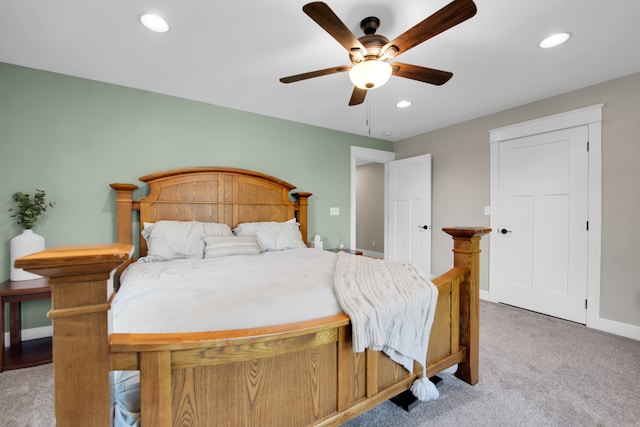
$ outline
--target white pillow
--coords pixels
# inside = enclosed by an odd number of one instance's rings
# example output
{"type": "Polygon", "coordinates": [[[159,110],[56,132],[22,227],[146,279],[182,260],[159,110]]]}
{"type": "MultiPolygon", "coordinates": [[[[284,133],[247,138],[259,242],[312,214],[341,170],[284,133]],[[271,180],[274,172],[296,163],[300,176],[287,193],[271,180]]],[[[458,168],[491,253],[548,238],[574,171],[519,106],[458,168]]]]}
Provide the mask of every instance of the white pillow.
{"type": "Polygon", "coordinates": [[[186,258],[204,258],[204,242],[203,235],[232,235],[230,227],[225,224],[193,221],[159,221],[155,223],[144,223],[144,227],[142,235],[147,243],[147,255],[153,259],[168,260],[186,258]]]}
{"type": "Polygon", "coordinates": [[[236,236],[255,236],[262,250],[267,251],[272,251],[306,247],[302,239],[298,224],[293,219],[285,222],[251,222],[239,224],[233,231],[236,236]]]}
{"type": "Polygon", "coordinates": [[[245,236],[241,237],[235,236],[228,236],[204,235],[205,249],[205,259],[225,256],[238,255],[257,255],[261,253],[261,250],[256,238],[253,236],[245,236]]]}
{"type": "Polygon", "coordinates": [[[203,235],[229,236],[233,235],[231,228],[227,224],[211,222],[201,222],[203,229],[203,235]]]}

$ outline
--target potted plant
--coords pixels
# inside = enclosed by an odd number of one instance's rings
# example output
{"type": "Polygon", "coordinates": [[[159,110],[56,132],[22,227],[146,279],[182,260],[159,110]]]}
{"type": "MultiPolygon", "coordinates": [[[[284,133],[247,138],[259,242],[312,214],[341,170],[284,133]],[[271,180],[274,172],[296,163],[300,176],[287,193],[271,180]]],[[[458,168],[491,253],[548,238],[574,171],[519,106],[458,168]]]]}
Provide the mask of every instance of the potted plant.
{"type": "Polygon", "coordinates": [[[46,191],[36,189],[36,193],[32,196],[28,194],[20,192],[14,193],[13,200],[18,205],[8,210],[12,213],[11,217],[16,218],[17,224],[23,229],[23,233],[11,239],[11,267],[10,278],[12,281],[29,280],[42,277],[22,270],[14,268],[14,259],[44,250],[45,246],[45,242],[43,237],[34,233],[33,230],[38,220],[49,208],[54,206],[54,202],[46,202],[46,191]]]}
{"type": "Polygon", "coordinates": [[[32,197],[28,194],[20,192],[14,193],[13,200],[17,203],[17,207],[9,209],[10,212],[15,212],[11,217],[16,218],[19,226],[24,230],[30,230],[34,228],[37,221],[47,210],[50,207],[54,206],[54,202],[46,202],[46,191],[36,189],[36,194],[32,197]]]}

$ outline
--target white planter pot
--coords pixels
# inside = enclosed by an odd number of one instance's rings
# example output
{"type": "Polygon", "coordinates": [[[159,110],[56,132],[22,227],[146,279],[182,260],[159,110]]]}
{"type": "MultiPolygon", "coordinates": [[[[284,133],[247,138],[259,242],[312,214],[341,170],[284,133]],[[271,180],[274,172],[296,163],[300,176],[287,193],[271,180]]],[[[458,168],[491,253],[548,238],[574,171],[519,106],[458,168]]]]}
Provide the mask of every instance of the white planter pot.
{"type": "Polygon", "coordinates": [[[42,277],[42,276],[27,272],[22,269],[18,269],[14,267],[14,261],[18,258],[34,253],[42,251],[45,249],[45,238],[35,233],[30,229],[25,229],[23,233],[11,239],[10,244],[11,261],[10,280],[15,281],[30,280],[42,277]]]}

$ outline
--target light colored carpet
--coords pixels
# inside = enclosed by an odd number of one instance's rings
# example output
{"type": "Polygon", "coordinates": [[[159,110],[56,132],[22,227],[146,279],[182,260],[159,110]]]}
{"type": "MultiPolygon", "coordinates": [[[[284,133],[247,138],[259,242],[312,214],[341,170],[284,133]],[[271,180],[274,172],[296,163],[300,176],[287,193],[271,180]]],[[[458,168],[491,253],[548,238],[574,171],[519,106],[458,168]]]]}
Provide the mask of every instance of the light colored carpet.
{"type": "Polygon", "coordinates": [[[51,363],[30,368],[0,372],[0,426],[7,427],[36,427],[55,426],[54,415],[53,374],[51,363]]]}
{"type": "MultiPolygon", "coordinates": [[[[640,342],[590,329],[580,325],[506,306],[482,301],[481,308],[480,384],[472,387],[449,375],[444,375],[439,400],[421,404],[408,413],[388,401],[347,423],[346,427],[463,426],[640,426],[640,342]]],[[[53,387],[51,364],[37,367],[0,373],[0,426],[53,426],[53,387]]]]}
{"type": "Polygon", "coordinates": [[[481,306],[480,382],[472,388],[451,375],[444,375],[438,400],[421,404],[408,414],[388,401],[346,424],[347,427],[454,426],[640,426],[640,342],[587,328],[581,325],[507,306],[482,301],[481,306]]]}

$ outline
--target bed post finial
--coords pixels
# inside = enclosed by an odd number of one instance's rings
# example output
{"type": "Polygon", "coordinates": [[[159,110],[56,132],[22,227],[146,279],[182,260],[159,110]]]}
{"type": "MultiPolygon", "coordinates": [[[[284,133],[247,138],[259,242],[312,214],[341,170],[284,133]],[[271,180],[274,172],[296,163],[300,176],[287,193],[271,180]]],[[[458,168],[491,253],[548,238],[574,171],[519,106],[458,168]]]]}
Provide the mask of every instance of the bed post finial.
{"type": "Polygon", "coordinates": [[[478,381],[479,355],[479,292],[480,240],[481,236],[490,232],[491,228],[476,227],[451,227],[442,230],[454,238],[454,267],[469,268],[469,277],[468,282],[462,284],[460,292],[460,327],[461,331],[460,340],[460,345],[466,348],[466,358],[459,366],[455,376],[474,386],[478,381]]]}
{"type": "Polygon", "coordinates": [[[139,187],[134,184],[125,184],[113,183],[109,186],[116,191],[116,215],[117,237],[117,242],[125,244],[132,244],[132,219],[131,217],[133,201],[132,192],[139,187]]]}
{"type": "Polygon", "coordinates": [[[308,220],[308,198],[312,196],[312,193],[306,192],[299,192],[291,194],[296,200],[298,206],[297,209],[297,220],[300,225],[300,230],[304,243],[308,245],[308,226],[307,228],[308,220]]]}

